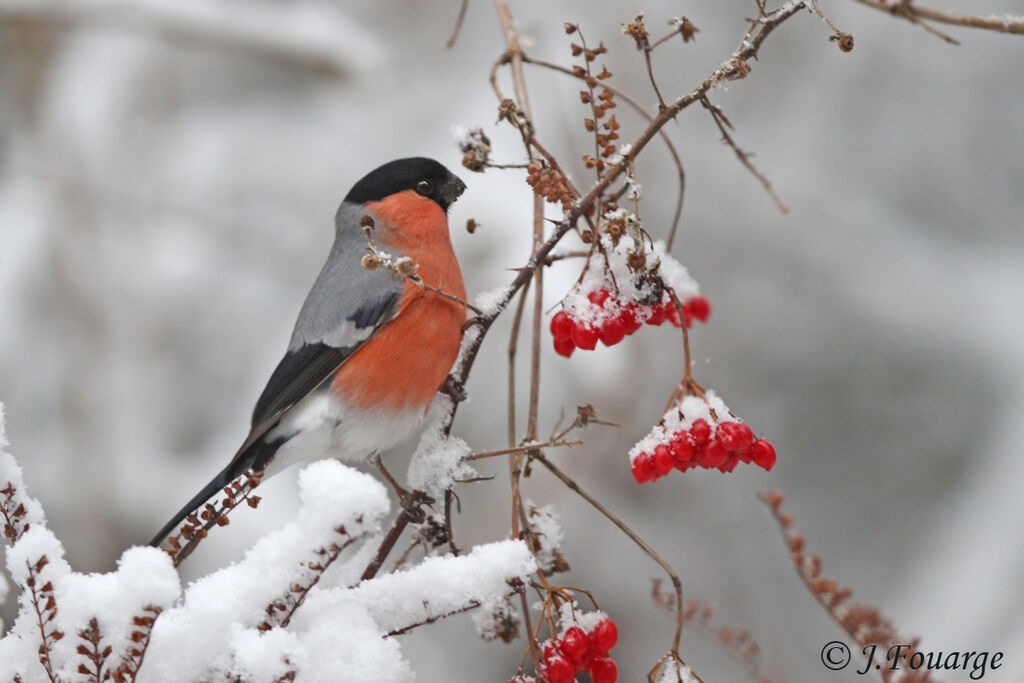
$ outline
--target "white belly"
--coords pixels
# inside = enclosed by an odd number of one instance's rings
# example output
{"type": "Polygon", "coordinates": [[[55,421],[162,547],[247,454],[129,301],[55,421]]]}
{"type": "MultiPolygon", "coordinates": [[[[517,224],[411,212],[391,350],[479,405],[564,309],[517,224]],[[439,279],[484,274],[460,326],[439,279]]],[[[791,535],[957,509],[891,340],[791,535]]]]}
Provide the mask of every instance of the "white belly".
{"type": "Polygon", "coordinates": [[[265,472],[265,476],[272,476],[293,464],[332,457],[351,462],[362,461],[372,453],[385,450],[404,440],[425,418],[422,410],[413,410],[396,414],[383,411],[366,411],[345,403],[329,390],[311,394],[298,403],[267,436],[268,441],[280,438],[286,439],[265,472]]]}

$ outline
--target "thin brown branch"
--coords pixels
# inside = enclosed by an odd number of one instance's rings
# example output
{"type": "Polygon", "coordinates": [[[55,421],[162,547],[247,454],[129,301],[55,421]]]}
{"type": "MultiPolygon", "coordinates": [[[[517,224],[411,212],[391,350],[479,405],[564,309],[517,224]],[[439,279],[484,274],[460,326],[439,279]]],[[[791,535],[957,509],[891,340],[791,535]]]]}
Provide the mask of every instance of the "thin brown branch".
{"type": "Polygon", "coordinates": [[[466,456],[465,460],[469,461],[516,453],[525,453],[539,448],[560,447],[569,447],[585,443],[580,440],[571,441],[551,440],[546,442],[538,444],[528,444],[521,446],[476,453],[466,456]]]}
{"type": "Polygon", "coordinates": [[[683,602],[682,583],[672,566],[666,561],[646,542],[599,501],[584,490],[571,478],[555,465],[540,451],[536,451],[531,454],[531,458],[538,461],[571,490],[584,499],[616,526],[662,568],[670,578],[676,594],[677,622],[675,634],[673,639],[671,652],[678,657],[682,631],[682,610],[683,602]]]}
{"type": "Polygon", "coordinates": [[[709,112],[714,122],[722,135],[722,141],[732,148],[737,158],[743,165],[761,184],[776,205],[780,212],[784,214],[788,213],[788,209],[775,192],[766,176],[755,167],[750,160],[752,154],[740,148],[729,133],[729,129],[732,129],[732,125],[719,107],[711,103],[705,95],[701,101],[703,105],[709,112]]]}
{"type": "MultiPolygon", "coordinates": [[[[668,134],[663,129],[658,132],[670,154],[677,169],[679,181],[679,188],[675,210],[667,240],[666,250],[671,250],[677,230],[683,207],[685,191],[685,171],[681,159],[676,148],[668,134]]],[[[613,92],[617,97],[629,104],[633,109],[647,120],[649,124],[654,122],[655,117],[650,113],[632,97],[605,81],[602,86],[613,92]]],[[[557,64],[524,56],[525,63],[547,68],[579,79],[572,70],[557,64]]]]}
{"type": "MultiPolygon", "coordinates": [[[[894,1],[882,0],[854,0],[860,4],[898,16],[902,17],[913,23],[919,23],[922,19],[945,24],[1018,35],[1024,35],[1024,17],[1008,15],[1004,17],[990,16],[986,17],[960,14],[921,6],[915,3],[906,2],[899,0],[894,1]]],[[[952,42],[957,42],[949,37],[952,42]]]]}
{"type": "Polygon", "coordinates": [[[423,492],[411,491],[403,503],[402,508],[391,528],[381,543],[373,559],[364,571],[360,580],[364,581],[374,578],[409,523],[422,520],[423,514],[421,506],[429,501],[423,492]]]}
{"type": "Polygon", "coordinates": [[[468,6],[469,0],[462,0],[460,8],[453,31],[445,46],[449,49],[453,47],[458,37],[461,30],[468,6]]]}

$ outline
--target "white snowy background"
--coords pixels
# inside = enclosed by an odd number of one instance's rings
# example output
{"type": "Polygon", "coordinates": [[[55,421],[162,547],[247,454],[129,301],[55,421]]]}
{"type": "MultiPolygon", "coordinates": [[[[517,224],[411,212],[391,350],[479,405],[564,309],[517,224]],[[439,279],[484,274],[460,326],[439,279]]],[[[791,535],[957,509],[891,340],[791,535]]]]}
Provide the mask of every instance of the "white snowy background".
{"type": "MultiPolygon", "coordinates": [[[[762,645],[766,674],[787,681],[857,681],[862,677],[823,671],[820,647],[843,635],[798,582],[774,523],[754,492],[778,487],[828,573],[883,610],[926,650],[1003,650],[1004,667],[984,680],[1024,679],[1024,503],[1019,490],[1024,471],[1024,323],[1024,128],[1024,39],[951,27],[960,48],[849,0],[822,0],[824,10],[857,40],[853,53],[841,54],[813,14],[796,16],[769,38],[749,78],[712,93],[737,128],[736,135],[792,211],[783,216],[723,145],[707,113],[694,106],[668,127],[688,170],[686,204],[674,254],[688,266],[715,310],[693,336],[697,377],[778,448],[779,462],[771,473],[742,465],[733,475],[696,471],[637,487],[625,454],[659,416],[683,361],[674,330],[646,328],[615,348],[557,358],[545,336],[542,430],[586,402],[622,428],[593,427],[587,447],[549,454],[632,525],[680,571],[687,597],[714,602],[719,622],[749,629],[762,645]]],[[[351,184],[378,164],[400,156],[433,155],[461,175],[470,188],[449,215],[454,239],[471,294],[507,283],[528,254],[530,200],[520,171],[470,174],[449,137],[451,124],[483,125],[501,163],[522,160],[517,137],[497,119],[486,74],[504,46],[492,6],[472,1],[458,44],[444,49],[459,3],[271,1],[1,2],[0,9],[0,400],[5,403],[9,446],[77,571],[111,571],[124,548],[144,541],[234,453],[257,395],[286,345],[295,314],[331,243],[333,211],[351,184]],[[481,224],[472,236],[463,227],[471,216],[481,224]]],[[[660,48],[653,62],[666,97],[688,90],[733,51],[753,2],[529,2],[512,4],[532,56],[568,62],[563,21],[581,22],[589,42],[605,41],[615,84],[653,105],[641,57],[618,28],[643,9],[656,36],[669,16],[685,13],[701,29],[695,43],[660,48]]],[[[668,645],[673,624],[648,598],[657,568],[591,509],[539,469],[524,483],[527,496],[560,512],[572,573],[558,580],[590,588],[620,625],[620,680],[637,681],[668,645]]],[[[514,673],[522,646],[482,642],[465,614],[401,637],[402,651],[422,681],[500,681],[514,673]]],[[[182,568],[186,582],[239,559],[256,538],[296,516],[296,471],[264,484],[259,511],[239,510],[182,568]]],[[[505,319],[487,340],[454,431],[477,451],[505,446],[505,319]]],[[[527,67],[538,136],[564,161],[589,151],[575,81],[527,67]]],[[[456,537],[464,547],[505,538],[509,509],[506,467],[498,460],[475,464],[497,480],[464,487],[456,537]]],[[[666,151],[653,145],[639,165],[645,223],[653,233],[666,228],[674,206],[675,176],[666,151]]],[[[706,680],[741,680],[744,672],[698,634],[687,633],[683,655],[706,680]]],[[[978,13],[1022,12],[1019,0],[937,1],[932,5],[978,13]]],[[[546,296],[553,306],[579,273],[569,264],[546,276],[546,296]]],[[[414,439],[389,456],[393,471],[403,473],[414,439]]],[[[640,122],[620,107],[625,142],[640,122]]],[[[15,602],[10,595],[0,614],[10,625],[15,602]]]]}

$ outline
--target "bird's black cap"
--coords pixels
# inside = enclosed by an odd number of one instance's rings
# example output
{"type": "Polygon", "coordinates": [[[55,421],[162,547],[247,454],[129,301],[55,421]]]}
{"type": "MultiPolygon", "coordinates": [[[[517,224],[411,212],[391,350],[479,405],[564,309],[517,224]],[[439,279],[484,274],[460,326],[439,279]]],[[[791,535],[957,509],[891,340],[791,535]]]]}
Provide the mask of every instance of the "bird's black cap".
{"type": "Polygon", "coordinates": [[[440,163],[432,159],[421,157],[412,157],[394,160],[377,168],[358,181],[345,198],[346,202],[361,204],[368,202],[379,201],[393,194],[411,189],[434,201],[446,212],[466,188],[465,184],[440,163]]]}

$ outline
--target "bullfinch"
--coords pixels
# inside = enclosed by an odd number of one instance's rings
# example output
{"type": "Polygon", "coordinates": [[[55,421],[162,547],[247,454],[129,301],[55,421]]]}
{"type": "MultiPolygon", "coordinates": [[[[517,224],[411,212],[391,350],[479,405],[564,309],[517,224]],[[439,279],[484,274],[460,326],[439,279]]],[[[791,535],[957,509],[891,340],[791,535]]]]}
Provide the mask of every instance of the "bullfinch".
{"type": "Polygon", "coordinates": [[[360,461],[403,440],[422,422],[433,396],[443,384],[457,356],[467,312],[461,304],[424,288],[387,268],[366,269],[361,260],[367,253],[367,229],[374,246],[396,258],[411,258],[422,282],[464,301],[466,295],[461,273],[450,239],[446,213],[467,186],[436,160],[417,157],[394,160],[368,173],[348,192],[335,215],[335,238],[329,254],[300,311],[287,350],[256,403],[248,435],[230,462],[161,529],[150,543],[156,547],[178,524],[241,474],[254,471],[266,478],[295,463],[336,456],[349,461],[360,461]]]}

